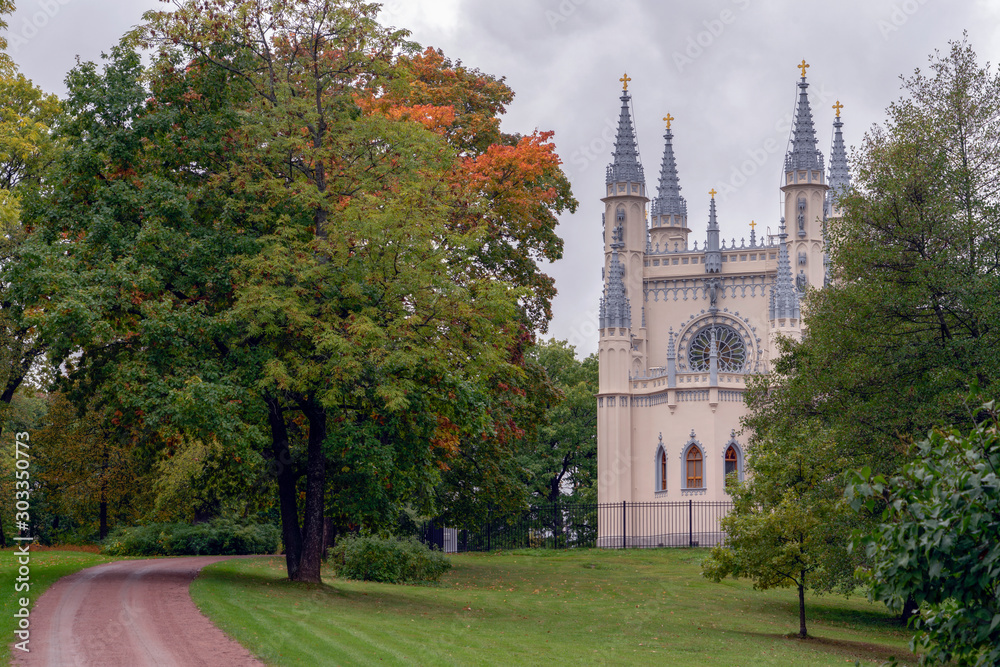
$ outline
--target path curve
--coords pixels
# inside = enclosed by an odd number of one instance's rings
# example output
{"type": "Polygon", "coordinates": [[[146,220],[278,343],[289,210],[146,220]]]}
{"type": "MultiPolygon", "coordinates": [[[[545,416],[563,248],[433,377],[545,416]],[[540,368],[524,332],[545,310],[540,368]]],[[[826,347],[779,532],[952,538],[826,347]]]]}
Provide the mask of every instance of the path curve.
{"type": "Polygon", "coordinates": [[[227,557],[206,556],[115,562],[88,568],[58,580],[38,600],[31,612],[30,654],[12,648],[13,665],[21,667],[118,666],[194,667],[199,666],[238,667],[263,665],[248,651],[217,628],[196,607],[189,594],[189,585],[201,569],[227,557]]]}

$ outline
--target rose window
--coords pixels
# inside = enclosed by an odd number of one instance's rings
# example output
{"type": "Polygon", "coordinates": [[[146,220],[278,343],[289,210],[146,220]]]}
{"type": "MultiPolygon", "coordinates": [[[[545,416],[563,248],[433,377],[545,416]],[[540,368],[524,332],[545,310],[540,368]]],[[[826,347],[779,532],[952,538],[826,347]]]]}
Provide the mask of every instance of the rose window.
{"type": "Polygon", "coordinates": [[[736,330],[724,325],[716,325],[703,328],[694,338],[689,347],[688,359],[691,370],[698,372],[710,370],[711,343],[712,331],[714,327],[716,343],[718,351],[718,367],[721,372],[737,373],[742,372],[746,361],[747,355],[746,347],[742,337],[736,330]]]}

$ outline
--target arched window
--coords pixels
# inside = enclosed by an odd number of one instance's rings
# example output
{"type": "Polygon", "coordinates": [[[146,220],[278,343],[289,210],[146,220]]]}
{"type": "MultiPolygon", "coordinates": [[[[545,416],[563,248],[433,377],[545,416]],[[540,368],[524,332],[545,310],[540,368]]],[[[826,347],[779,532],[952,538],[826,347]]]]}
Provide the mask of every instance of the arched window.
{"type": "Polygon", "coordinates": [[[738,472],[738,456],[735,446],[731,445],[726,449],[725,456],[725,471],[726,479],[725,483],[728,487],[733,481],[731,475],[738,472]]]}
{"type": "Polygon", "coordinates": [[[661,450],[660,453],[660,481],[659,490],[663,491],[667,490],[667,460],[666,453],[661,450]]]}
{"type": "Polygon", "coordinates": [[[685,458],[686,472],[686,488],[691,489],[703,488],[703,458],[701,450],[696,446],[689,447],[685,458]]]}
{"type": "Polygon", "coordinates": [[[730,486],[733,482],[731,475],[735,475],[735,481],[742,481],[743,477],[743,455],[742,448],[736,439],[735,431],[733,431],[729,441],[724,444],[723,451],[725,478],[725,486],[730,486]]]}
{"type": "Polygon", "coordinates": [[[661,493],[667,491],[667,455],[662,440],[662,435],[661,433],[654,460],[655,480],[654,493],[661,493]]]}

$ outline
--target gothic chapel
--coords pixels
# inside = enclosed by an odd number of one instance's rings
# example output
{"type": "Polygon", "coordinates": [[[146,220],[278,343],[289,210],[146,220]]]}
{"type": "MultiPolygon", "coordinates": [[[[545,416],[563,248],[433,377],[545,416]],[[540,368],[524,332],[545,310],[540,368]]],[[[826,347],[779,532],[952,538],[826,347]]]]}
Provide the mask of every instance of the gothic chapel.
{"type": "MultiPolygon", "coordinates": [[[[803,60],[791,146],[784,163],[783,193],[784,213],[777,235],[759,239],[752,226],[749,243],[721,240],[713,189],[705,237],[694,240],[680,183],[668,115],[657,193],[650,204],[631,117],[627,74],[624,78],[613,162],[607,168],[604,223],[605,256],[604,295],[600,302],[598,425],[599,502],[608,503],[694,500],[726,500],[725,487],[728,472],[742,478],[746,438],[740,434],[740,419],[746,412],[743,396],[748,375],[767,371],[770,360],[776,356],[776,336],[801,337],[800,298],[807,286],[822,287],[827,280],[824,232],[826,219],[836,213],[831,195],[847,185],[849,176],[838,101],[828,177],[817,144],[803,60]]],[[[605,536],[621,530],[605,524],[598,529],[605,536]]]]}

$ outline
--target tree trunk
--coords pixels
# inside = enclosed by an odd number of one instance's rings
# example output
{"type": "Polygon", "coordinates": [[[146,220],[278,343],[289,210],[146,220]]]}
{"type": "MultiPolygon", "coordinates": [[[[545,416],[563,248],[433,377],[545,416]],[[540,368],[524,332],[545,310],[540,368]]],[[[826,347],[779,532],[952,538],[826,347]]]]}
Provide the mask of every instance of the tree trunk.
{"type": "Polygon", "coordinates": [[[287,429],[282,408],[277,398],[266,398],[272,437],[272,449],[274,470],[278,488],[283,540],[286,559],[286,568],[289,579],[296,579],[299,571],[302,548],[302,538],[298,520],[296,484],[297,478],[292,465],[287,429]]]}
{"type": "Polygon", "coordinates": [[[102,542],[106,537],[108,533],[108,527],[107,486],[107,471],[109,466],[108,455],[108,447],[106,442],[103,443],[102,451],[101,492],[99,506],[99,538],[102,542]]]}
{"type": "Polygon", "coordinates": [[[801,638],[807,638],[807,634],[805,608],[805,572],[802,572],[798,586],[799,606],[799,619],[800,623],[799,636],[801,638]]]}
{"type": "Polygon", "coordinates": [[[912,617],[917,613],[919,606],[916,602],[913,596],[909,596],[904,603],[899,619],[901,624],[905,626],[912,617]]]}
{"type": "Polygon", "coordinates": [[[293,580],[317,583],[321,583],[321,566],[323,542],[323,524],[325,500],[325,457],[323,446],[327,431],[326,411],[311,399],[302,404],[303,411],[309,422],[309,432],[307,453],[306,492],[302,546],[299,568],[293,580]]]}
{"type": "Polygon", "coordinates": [[[333,519],[329,517],[325,517],[323,521],[323,537],[321,553],[323,559],[325,562],[328,549],[334,546],[336,535],[336,528],[333,519]]]}
{"type": "Polygon", "coordinates": [[[102,489],[101,499],[99,505],[99,539],[102,541],[108,536],[108,505],[104,491],[102,489]]]}

